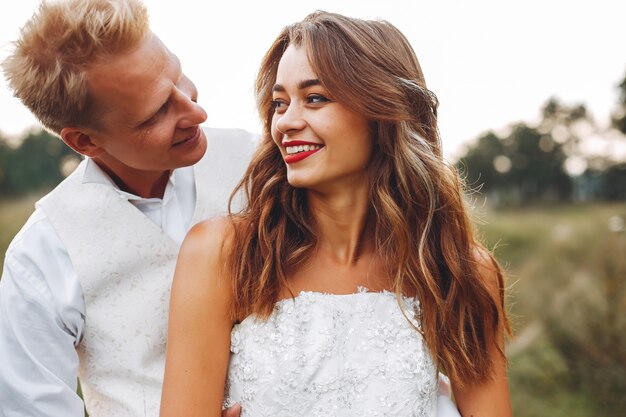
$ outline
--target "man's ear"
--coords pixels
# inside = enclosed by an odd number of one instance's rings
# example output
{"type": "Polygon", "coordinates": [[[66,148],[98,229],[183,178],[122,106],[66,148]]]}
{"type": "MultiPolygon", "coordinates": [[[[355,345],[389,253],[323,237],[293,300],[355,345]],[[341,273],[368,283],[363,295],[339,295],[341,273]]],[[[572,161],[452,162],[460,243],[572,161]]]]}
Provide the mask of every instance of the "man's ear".
{"type": "Polygon", "coordinates": [[[100,156],[105,150],[93,142],[91,136],[81,129],[74,127],[66,127],[61,130],[60,135],[63,141],[71,148],[75,151],[81,154],[92,158],[100,156]]]}

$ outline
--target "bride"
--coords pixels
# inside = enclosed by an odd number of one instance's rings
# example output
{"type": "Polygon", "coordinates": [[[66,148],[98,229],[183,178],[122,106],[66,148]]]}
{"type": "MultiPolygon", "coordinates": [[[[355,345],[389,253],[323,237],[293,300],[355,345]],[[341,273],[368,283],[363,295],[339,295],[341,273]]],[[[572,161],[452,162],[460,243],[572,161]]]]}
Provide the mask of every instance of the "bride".
{"type": "Polygon", "coordinates": [[[437,98],[427,89],[417,58],[405,37],[386,21],[365,21],[319,11],[284,29],[265,56],[257,78],[256,97],[264,126],[263,139],[239,187],[247,201],[241,211],[224,218],[208,220],[194,227],[183,244],[172,290],[167,356],[161,416],[219,416],[223,407],[241,403],[243,416],[437,416],[438,371],[449,375],[458,411],[464,416],[511,416],[502,339],[509,323],[503,310],[503,283],[501,271],[491,254],[475,240],[463,202],[460,180],[455,170],[443,161],[436,121],[437,98]]]}

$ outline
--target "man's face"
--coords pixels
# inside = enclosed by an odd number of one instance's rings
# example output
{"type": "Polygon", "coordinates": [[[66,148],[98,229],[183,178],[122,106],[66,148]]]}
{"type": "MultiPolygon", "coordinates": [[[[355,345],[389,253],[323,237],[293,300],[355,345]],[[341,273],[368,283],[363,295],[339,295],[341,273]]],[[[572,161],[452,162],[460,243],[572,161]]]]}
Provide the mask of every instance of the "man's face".
{"type": "Polygon", "coordinates": [[[104,151],[96,158],[123,179],[129,175],[136,175],[143,171],[160,172],[194,164],[203,156],[207,146],[206,138],[199,124],[206,120],[206,112],[196,103],[197,91],[194,84],[182,73],[179,59],[170,52],[156,36],[150,34],[138,47],[92,67],[87,71],[88,89],[94,100],[97,118],[94,122],[95,127],[88,129],[89,138],[104,151]]]}

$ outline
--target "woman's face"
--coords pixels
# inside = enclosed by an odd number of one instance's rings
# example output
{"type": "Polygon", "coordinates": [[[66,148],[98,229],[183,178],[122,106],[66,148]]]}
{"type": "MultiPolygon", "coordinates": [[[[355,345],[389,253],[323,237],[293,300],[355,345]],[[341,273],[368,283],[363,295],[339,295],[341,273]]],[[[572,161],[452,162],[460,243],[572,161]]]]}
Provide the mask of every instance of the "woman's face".
{"type": "Polygon", "coordinates": [[[364,184],[367,180],[366,172],[373,149],[373,144],[367,119],[336,100],[322,85],[311,67],[304,49],[289,45],[279,63],[273,94],[274,113],[272,121],[272,137],[279,148],[287,166],[287,179],[292,186],[320,191],[341,191],[364,184]]]}

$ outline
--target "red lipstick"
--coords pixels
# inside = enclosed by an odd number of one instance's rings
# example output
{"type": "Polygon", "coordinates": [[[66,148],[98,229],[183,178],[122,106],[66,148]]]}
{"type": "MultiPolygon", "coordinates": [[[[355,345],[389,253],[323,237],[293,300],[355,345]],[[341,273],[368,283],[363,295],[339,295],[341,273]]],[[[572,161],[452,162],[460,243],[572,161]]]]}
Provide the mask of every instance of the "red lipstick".
{"type": "Polygon", "coordinates": [[[315,153],[321,149],[317,149],[315,150],[305,151],[294,154],[291,154],[285,155],[284,160],[287,164],[292,163],[294,163],[302,160],[315,153]]]}
{"type": "Polygon", "coordinates": [[[285,148],[285,149],[289,147],[309,145],[310,146],[318,146],[319,148],[306,151],[301,151],[296,153],[288,154],[284,155],[284,161],[288,164],[297,162],[302,160],[308,157],[323,148],[323,145],[317,143],[298,140],[292,141],[283,141],[282,144],[285,148]]]}

